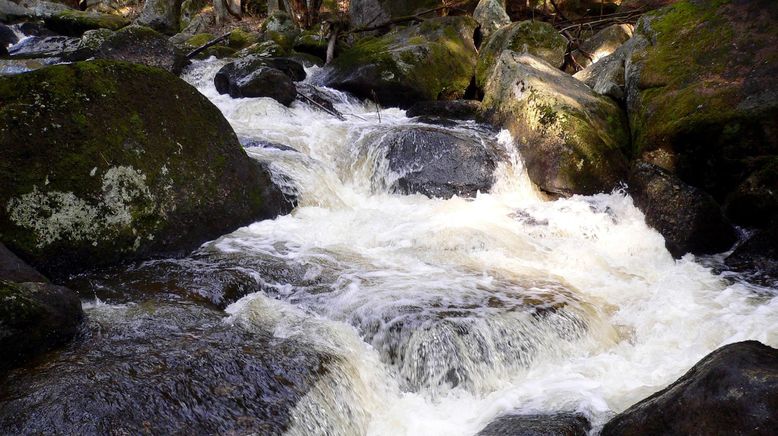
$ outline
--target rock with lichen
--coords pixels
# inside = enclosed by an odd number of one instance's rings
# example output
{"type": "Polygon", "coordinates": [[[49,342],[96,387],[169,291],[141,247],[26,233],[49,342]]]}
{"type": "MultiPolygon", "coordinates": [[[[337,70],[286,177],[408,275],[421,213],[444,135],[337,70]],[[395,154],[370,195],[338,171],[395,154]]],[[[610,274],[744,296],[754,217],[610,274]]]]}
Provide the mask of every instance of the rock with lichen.
{"type": "Polygon", "coordinates": [[[625,153],[629,146],[629,135],[625,116],[617,104],[610,99],[595,93],[585,85],[542,59],[529,54],[521,54],[504,50],[487,82],[483,104],[487,116],[495,126],[508,129],[517,141],[530,179],[543,190],[557,195],[592,194],[611,191],[625,178],[627,167],[625,153]]]}
{"type": "Polygon", "coordinates": [[[47,17],[45,19],[46,26],[50,29],[61,34],[69,36],[80,36],[85,32],[89,30],[105,28],[111,30],[118,30],[130,24],[129,20],[119,15],[107,14],[95,12],[89,12],[73,10],[66,10],[47,17]]]}
{"type": "Polygon", "coordinates": [[[276,216],[285,206],[266,201],[274,187],[268,174],[245,154],[230,126],[219,110],[194,88],[165,70],[129,63],[99,60],[44,68],[33,72],[0,78],[0,211],[0,238],[12,250],[46,274],[63,273],[122,260],[185,252],[204,242],[259,219],[276,216]]]}
{"type": "Polygon", "coordinates": [[[152,28],[156,31],[170,35],[173,35],[179,31],[179,26],[181,10],[181,0],[145,0],[140,16],[135,21],[137,24],[152,28]]]}
{"type": "Polygon", "coordinates": [[[456,99],[463,97],[471,81],[477,57],[473,36],[478,23],[470,17],[441,17],[427,20],[418,24],[397,28],[382,36],[362,39],[336,57],[323,71],[323,81],[327,86],[350,92],[362,98],[376,98],[381,105],[407,107],[419,101],[456,99]]]}

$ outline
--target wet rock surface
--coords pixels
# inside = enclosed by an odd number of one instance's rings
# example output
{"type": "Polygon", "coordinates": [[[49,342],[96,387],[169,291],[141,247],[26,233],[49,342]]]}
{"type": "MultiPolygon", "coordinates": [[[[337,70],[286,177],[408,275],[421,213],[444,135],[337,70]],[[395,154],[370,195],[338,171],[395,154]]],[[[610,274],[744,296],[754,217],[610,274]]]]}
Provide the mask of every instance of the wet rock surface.
{"type": "Polygon", "coordinates": [[[481,143],[475,138],[465,137],[440,128],[428,127],[419,127],[391,132],[381,139],[381,146],[385,148],[390,169],[401,176],[394,185],[398,191],[409,194],[418,193],[437,198],[449,198],[455,195],[462,197],[474,197],[478,191],[487,192],[494,182],[494,172],[499,158],[496,153],[495,143],[481,143]]]}
{"type": "Polygon", "coordinates": [[[271,58],[255,55],[250,55],[226,65],[219,70],[214,78],[214,84],[218,92],[222,94],[228,93],[232,98],[251,97],[270,97],[287,106],[293,102],[297,94],[297,90],[294,82],[302,81],[307,77],[302,65],[298,62],[285,58],[271,58]]]}
{"type": "Polygon", "coordinates": [[[0,389],[0,432],[8,434],[61,433],[76,434],[121,433],[234,433],[281,434],[287,429],[294,406],[327,371],[332,359],[292,340],[275,339],[270,332],[250,331],[223,321],[223,313],[188,303],[143,302],[124,306],[98,306],[87,310],[88,321],[76,341],[62,351],[53,353],[37,365],[9,373],[0,389]]]}
{"type": "Polygon", "coordinates": [[[602,432],[602,436],[658,434],[729,434],[770,435],[778,425],[778,350],[755,341],[746,341],[721,347],[704,358],[679,379],[666,388],[636,404],[607,423],[602,432]]]}
{"type": "Polygon", "coordinates": [[[725,260],[726,265],[734,270],[742,273],[751,281],[769,287],[778,288],[778,222],[764,229],[757,231],[747,240],[736,248],[725,260]]]}
{"type": "Polygon", "coordinates": [[[13,58],[35,58],[62,57],[74,53],[78,48],[80,40],[77,38],[62,36],[48,36],[42,37],[34,36],[24,40],[8,49],[9,55],[13,58]]]}
{"type": "Polygon", "coordinates": [[[572,414],[557,414],[553,415],[509,415],[498,418],[490,423],[487,427],[480,431],[477,436],[586,436],[591,428],[591,424],[584,416],[572,414]]]}
{"type": "Polygon", "coordinates": [[[449,101],[437,101],[419,102],[410,107],[406,112],[406,116],[411,117],[432,117],[445,119],[472,120],[479,118],[482,111],[482,106],[480,102],[475,100],[451,100],[449,101]]]}
{"type": "Polygon", "coordinates": [[[638,163],[632,171],[629,178],[629,192],[632,196],[636,206],[646,215],[646,222],[664,236],[666,246],[673,256],[680,257],[687,253],[700,254],[712,254],[728,250],[737,241],[737,234],[732,226],[724,216],[719,206],[711,196],[696,188],[688,185],[670,173],[656,166],[645,163],[638,163]]]}

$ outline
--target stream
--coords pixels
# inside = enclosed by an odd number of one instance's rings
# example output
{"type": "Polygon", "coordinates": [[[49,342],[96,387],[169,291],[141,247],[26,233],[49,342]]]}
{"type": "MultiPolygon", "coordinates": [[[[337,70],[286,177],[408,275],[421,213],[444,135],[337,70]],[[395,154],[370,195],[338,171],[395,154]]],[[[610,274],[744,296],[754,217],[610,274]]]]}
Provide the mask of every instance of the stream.
{"type": "MultiPolygon", "coordinates": [[[[392,172],[377,145],[382,136],[406,127],[426,125],[397,109],[381,109],[334,90],[321,89],[334,100],[345,121],[296,101],[289,109],[269,99],[234,99],[216,92],[212,80],[223,61],[196,61],[183,76],[222,111],[253,158],[269,162],[276,182],[298,198],[298,206],[291,215],[250,225],[205,244],[188,258],[149,261],[74,277],[69,285],[83,296],[88,325],[74,344],[49,356],[32,371],[11,374],[13,406],[38,427],[16,427],[0,420],[0,428],[44,431],[68,421],[72,429],[102,431],[63,406],[60,418],[43,418],[48,412],[24,397],[26,391],[42,385],[36,400],[62,398],[86,408],[96,407],[121,428],[120,405],[138,402],[139,413],[160,414],[160,423],[148,421],[149,428],[165,433],[182,430],[162,425],[164,404],[185,404],[187,411],[170,419],[190,423],[210,422],[203,432],[305,435],[474,435],[499,415],[577,412],[590,419],[594,435],[610,417],[675,380],[707,353],[727,343],[753,339],[778,348],[778,295],[774,289],[761,288],[720,270],[722,256],[671,258],[660,235],[645,224],[643,215],[624,192],[550,201],[529,182],[511,136],[464,120],[437,126],[468,137],[495,140],[507,158],[497,165],[495,186],[473,199],[455,198],[446,200],[394,193],[391,187],[400,175],[392,172]],[[101,392],[78,393],[96,379],[107,385],[101,392]],[[176,365],[189,358],[197,360],[182,370],[176,365]]],[[[307,81],[316,84],[316,67],[307,81]]]]}

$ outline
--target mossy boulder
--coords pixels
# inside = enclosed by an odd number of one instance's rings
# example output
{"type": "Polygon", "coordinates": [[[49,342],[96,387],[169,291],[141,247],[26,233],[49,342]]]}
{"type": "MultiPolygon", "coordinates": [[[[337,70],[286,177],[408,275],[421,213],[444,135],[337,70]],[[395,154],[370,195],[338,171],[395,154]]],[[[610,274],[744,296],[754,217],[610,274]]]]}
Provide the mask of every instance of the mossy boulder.
{"type": "Polygon", "coordinates": [[[47,27],[61,34],[71,36],[81,36],[85,31],[90,30],[103,28],[111,30],[118,30],[130,24],[129,20],[121,16],[117,15],[71,10],[66,10],[48,17],[44,20],[47,27]]]}
{"type": "Polygon", "coordinates": [[[196,16],[202,12],[204,8],[208,6],[209,2],[206,0],[185,0],[181,3],[179,21],[179,29],[182,30],[186,28],[196,16]]]}
{"type": "Polygon", "coordinates": [[[157,31],[165,34],[172,35],[176,34],[180,28],[181,0],[145,0],[140,16],[135,21],[137,24],[152,28],[157,31]]]}
{"type": "Polygon", "coordinates": [[[359,41],[339,55],[324,71],[324,82],[327,86],[350,92],[362,98],[377,98],[381,105],[407,107],[418,101],[462,98],[471,82],[477,57],[473,36],[478,23],[470,17],[443,17],[431,19],[419,24],[398,28],[387,34],[379,37],[369,37],[359,41]]]}
{"type": "Polygon", "coordinates": [[[775,49],[778,43],[778,3],[770,0],[732,1],[728,0],[700,1],[684,0],[644,16],[637,25],[635,37],[644,41],[640,49],[633,50],[626,63],[626,79],[627,101],[635,155],[676,173],[681,179],[710,193],[722,204],[755,172],[759,171],[766,158],[778,156],[778,53],[775,49]]]}
{"type": "Polygon", "coordinates": [[[315,29],[313,30],[307,30],[300,33],[295,39],[293,46],[294,50],[301,53],[307,53],[322,58],[326,58],[326,54],[328,45],[328,41],[325,34],[319,29],[315,29]]]}
{"type": "Polygon", "coordinates": [[[178,75],[187,63],[184,54],[171,44],[166,36],[159,33],[150,28],[136,25],[132,25],[115,32],[104,29],[86,32],[76,53],[69,56],[69,60],[84,60],[89,58],[115,60],[119,60],[161,68],[178,75]]]}
{"type": "Polygon", "coordinates": [[[561,67],[564,63],[564,59],[568,41],[562,36],[548,23],[537,21],[521,21],[502,27],[494,32],[488,40],[481,47],[476,68],[476,85],[481,89],[486,88],[486,83],[503,51],[508,50],[520,53],[528,53],[540,58],[556,67],[561,67]]]}
{"type": "Polygon", "coordinates": [[[280,57],[287,56],[291,51],[287,48],[283,47],[273,40],[270,40],[262,42],[256,43],[250,46],[236,52],[235,56],[239,58],[254,55],[266,57],[280,57]]]}
{"type": "Polygon", "coordinates": [[[417,12],[433,9],[442,5],[441,0],[351,0],[349,6],[349,14],[351,24],[356,27],[375,25],[379,25],[387,22],[394,18],[409,16],[417,12]]]}
{"type": "Polygon", "coordinates": [[[194,88],[165,70],[128,63],[101,60],[50,67],[0,79],[0,222],[0,240],[21,257],[46,274],[65,273],[122,260],[183,253],[204,242],[259,219],[273,217],[279,212],[265,201],[267,175],[244,153],[233,130],[220,111],[194,88]]]}
{"type": "Polygon", "coordinates": [[[521,54],[511,51],[504,51],[488,81],[483,104],[486,115],[495,126],[508,129],[517,141],[531,180],[546,192],[566,196],[574,194],[592,194],[610,191],[626,178],[627,160],[624,152],[629,149],[629,135],[625,115],[611,99],[598,95],[585,85],[541,59],[529,54],[521,54]]]}
{"type": "Polygon", "coordinates": [[[634,28],[631,24],[614,24],[601,30],[583,42],[580,47],[572,52],[572,56],[578,65],[585,68],[595,63],[614,52],[633,36],[634,28]]]}
{"type": "Polygon", "coordinates": [[[228,46],[233,49],[238,50],[245,48],[252,45],[257,42],[258,39],[256,35],[241,29],[233,29],[230,33],[228,40],[228,46]]]}

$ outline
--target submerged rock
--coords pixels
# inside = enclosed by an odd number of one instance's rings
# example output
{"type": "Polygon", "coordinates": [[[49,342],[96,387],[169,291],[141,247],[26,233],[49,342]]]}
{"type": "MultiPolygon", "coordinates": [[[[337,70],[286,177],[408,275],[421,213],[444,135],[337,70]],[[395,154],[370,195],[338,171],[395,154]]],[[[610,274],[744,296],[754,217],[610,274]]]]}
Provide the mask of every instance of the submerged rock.
{"type": "Polygon", "coordinates": [[[625,155],[629,145],[629,135],[625,117],[621,109],[610,99],[596,94],[587,86],[539,58],[526,54],[504,51],[488,81],[483,102],[484,109],[494,125],[509,130],[518,142],[530,179],[544,191],[559,195],[592,194],[612,191],[627,176],[627,163],[625,155]]]}
{"type": "Polygon", "coordinates": [[[295,406],[329,370],[335,358],[290,339],[277,339],[269,332],[254,332],[223,321],[224,313],[190,304],[146,302],[121,306],[97,307],[89,311],[89,322],[77,341],[37,366],[11,372],[0,390],[0,434],[141,434],[150,432],[168,434],[186,433],[203,434],[282,434],[289,426],[295,406]]]}
{"type": "Polygon", "coordinates": [[[557,414],[553,415],[509,415],[498,418],[490,423],[487,427],[480,431],[477,436],[586,436],[591,428],[591,424],[584,416],[575,414],[557,414]]]}
{"type": "MultiPolygon", "coordinates": [[[[645,41],[640,48],[632,51],[626,69],[627,105],[636,157],[661,166],[675,173],[685,182],[709,192],[722,204],[753,174],[761,170],[766,158],[778,156],[778,67],[773,55],[778,39],[775,23],[778,18],[778,2],[767,0],[736,1],[726,0],[711,2],[684,0],[644,16],[637,25],[634,38],[645,41]]],[[[729,215],[740,223],[741,216],[729,215]]],[[[773,198],[774,207],[778,208],[778,199],[773,198]]]]}
{"type": "Polygon", "coordinates": [[[634,405],[608,422],[603,429],[602,436],[677,434],[722,434],[771,435],[778,426],[778,350],[755,341],[747,341],[724,346],[709,354],[679,379],[666,388],[634,405]]]}
{"type": "Polygon", "coordinates": [[[50,284],[46,278],[19,258],[0,242],[0,347],[3,351],[3,356],[0,360],[0,373],[27,360],[64,343],[73,337],[83,316],[80,300],[70,289],[50,284]]]}
{"type": "Polygon", "coordinates": [[[106,29],[102,29],[85,32],[77,52],[68,57],[72,60],[82,60],[93,57],[97,59],[119,60],[161,68],[175,74],[179,74],[187,63],[185,56],[169,42],[167,37],[147,27],[132,25],[113,33],[106,29]]]}
{"type": "Polygon", "coordinates": [[[564,59],[567,46],[567,40],[557,32],[551,24],[539,21],[521,21],[503,27],[496,31],[481,47],[475,72],[475,82],[479,89],[483,89],[487,86],[487,82],[495,69],[502,54],[505,50],[521,53],[528,53],[542,59],[557,68],[561,67],[564,63],[564,59]]]}
{"type": "Polygon", "coordinates": [[[430,127],[414,127],[390,132],[381,139],[381,146],[385,147],[389,168],[400,176],[395,183],[395,189],[407,194],[420,193],[429,197],[449,198],[455,195],[462,197],[474,197],[478,191],[487,192],[494,183],[494,172],[498,158],[495,144],[477,142],[474,138],[467,137],[442,129],[430,127]]]}
{"type": "Polygon", "coordinates": [[[645,163],[638,163],[630,174],[629,183],[629,191],[637,207],[645,214],[647,223],[664,236],[666,247],[674,257],[680,257],[687,253],[700,254],[712,254],[726,251],[737,241],[737,234],[732,226],[724,216],[719,206],[711,196],[694,187],[686,184],[670,173],[656,166],[645,163]]]}
{"type": "Polygon", "coordinates": [[[0,204],[7,213],[0,216],[0,231],[7,246],[45,273],[64,272],[123,260],[165,254],[178,254],[257,219],[275,217],[279,212],[266,202],[261,168],[245,154],[229,124],[216,107],[190,85],[163,70],[120,62],[94,61],[52,67],[0,79],[0,149],[0,204]]]}
{"type": "Polygon", "coordinates": [[[376,99],[382,105],[406,108],[419,101],[456,99],[463,97],[471,81],[477,56],[473,38],[477,23],[470,17],[443,17],[426,20],[422,23],[406,27],[400,27],[383,36],[362,39],[336,57],[323,71],[323,82],[327,86],[352,93],[361,98],[376,99]]]}
{"type": "Polygon", "coordinates": [[[725,261],[727,266],[746,275],[749,280],[769,287],[778,288],[778,223],[774,223],[772,226],[756,232],[746,241],[737,247],[732,254],[727,257],[725,261]]]}

